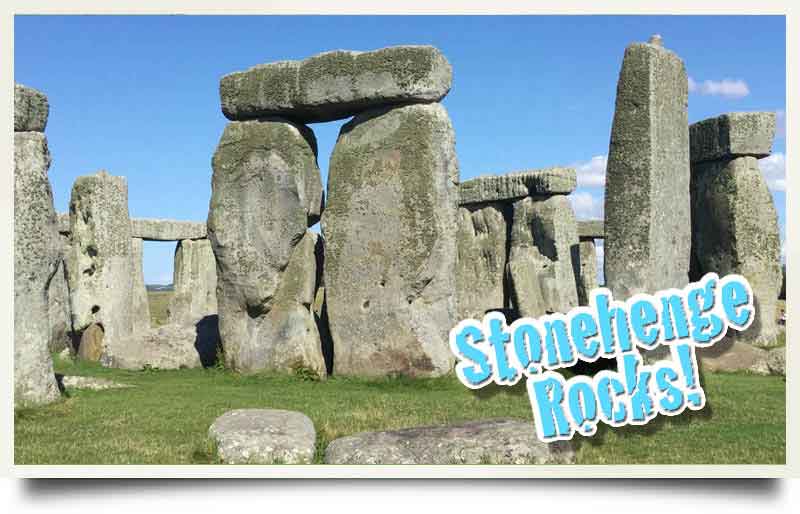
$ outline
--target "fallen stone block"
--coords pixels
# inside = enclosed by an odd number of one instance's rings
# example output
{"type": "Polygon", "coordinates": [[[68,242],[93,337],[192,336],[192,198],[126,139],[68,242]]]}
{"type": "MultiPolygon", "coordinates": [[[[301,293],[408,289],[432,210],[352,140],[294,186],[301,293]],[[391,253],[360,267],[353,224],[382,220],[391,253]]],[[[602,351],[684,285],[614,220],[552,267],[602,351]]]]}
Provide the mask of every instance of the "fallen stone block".
{"type": "Polygon", "coordinates": [[[224,464],[311,464],[315,453],[316,432],[312,421],[304,414],[292,411],[264,409],[238,409],[227,412],[216,419],[209,429],[208,435],[216,443],[218,456],[224,464]]]}
{"type": "Polygon", "coordinates": [[[14,105],[14,132],[44,132],[47,123],[49,112],[49,104],[46,96],[38,90],[19,84],[15,84],[14,105]]]}
{"type": "Polygon", "coordinates": [[[107,379],[94,377],[76,376],[65,375],[60,377],[61,384],[64,388],[71,389],[103,390],[129,388],[134,386],[115,382],[107,379]]]}
{"type": "Polygon", "coordinates": [[[384,432],[367,432],[340,438],[331,442],[325,452],[325,464],[377,464],[386,465],[407,464],[416,465],[491,464],[569,464],[575,462],[575,454],[570,442],[564,441],[549,444],[541,442],[537,437],[533,422],[508,419],[498,419],[485,421],[471,421],[449,426],[420,427],[384,432]]]}
{"type": "Polygon", "coordinates": [[[769,351],[766,360],[767,366],[771,374],[777,375],[786,376],[786,347],[779,347],[781,348],[776,348],[769,351]]]}
{"type": "Polygon", "coordinates": [[[560,194],[570,194],[576,187],[576,171],[571,168],[546,168],[548,169],[530,170],[510,173],[502,175],[489,175],[479,177],[462,182],[459,186],[459,204],[463,205],[504,200],[513,200],[530,196],[560,194]]]}
{"type": "Polygon", "coordinates": [[[283,61],[255,66],[245,71],[228,74],[220,80],[220,95],[223,113],[229,120],[242,120],[273,116],[280,116],[304,123],[325,122],[349,117],[366,110],[391,104],[414,102],[437,102],[450,90],[452,72],[450,64],[437,48],[429,46],[395,46],[368,52],[338,51],[326,52],[301,61],[283,61]]]}
{"type": "Polygon", "coordinates": [[[695,163],[749,156],[760,158],[768,156],[771,150],[776,128],[776,116],[774,112],[735,112],[724,114],[695,123],[690,126],[690,148],[691,162],[695,163]]]}
{"type": "Polygon", "coordinates": [[[760,375],[769,375],[770,371],[767,361],[768,352],[764,350],[742,342],[730,337],[727,337],[708,348],[697,348],[696,352],[698,363],[703,371],[718,372],[724,372],[745,371],[760,375]]]}

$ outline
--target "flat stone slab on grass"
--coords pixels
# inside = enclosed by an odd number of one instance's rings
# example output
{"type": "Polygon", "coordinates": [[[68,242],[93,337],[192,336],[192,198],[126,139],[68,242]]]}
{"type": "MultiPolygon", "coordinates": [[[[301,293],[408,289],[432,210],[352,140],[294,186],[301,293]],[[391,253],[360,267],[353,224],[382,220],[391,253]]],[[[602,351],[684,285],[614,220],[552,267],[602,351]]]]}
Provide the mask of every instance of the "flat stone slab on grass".
{"type": "Polygon", "coordinates": [[[64,387],[68,389],[78,389],[101,390],[124,388],[129,388],[134,386],[119,383],[106,379],[94,377],[76,376],[61,376],[61,382],[64,387]]]}
{"type": "Polygon", "coordinates": [[[368,52],[360,52],[339,50],[322,53],[300,61],[283,61],[258,65],[247,70],[225,75],[220,82],[220,95],[223,113],[229,120],[243,120],[271,116],[280,116],[304,123],[324,122],[350,117],[368,109],[392,104],[412,102],[435,102],[441,100],[449,91],[452,79],[452,70],[449,63],[439,50],[431,46],[395,46],[368,52]]]}
{"type": "Polygon", "coordinates": [[[508,419],[472,421],[450,426],[418,427],[386,432],[367,432],[337,439],[331,442],[325,453],[325,464],[559,464],[575,463],[575,455],[571,443],[562,441],[548,445],[538,440],[533,422],[508,419]]]}
{"type": "Polygon", "coordinates": [[[459,204],[463,205],[502,200],[510,200],[535,195],[570,194],[576,187],[576,173],[574,169],[556,167],[543,169],[521,171],[500,175],[486,175],[462,182],[459,187],[459,204]]]}
{"type": "Polygon", "coordinates": [[[264,409],[238,409],[227,412],[216,419],[209,429],[209,436],[216,442],[218,455],[225,464],[307,464],[312,462],[315,451],[316,433],[312,421],[304,414],[292,411],[264,409]]]}

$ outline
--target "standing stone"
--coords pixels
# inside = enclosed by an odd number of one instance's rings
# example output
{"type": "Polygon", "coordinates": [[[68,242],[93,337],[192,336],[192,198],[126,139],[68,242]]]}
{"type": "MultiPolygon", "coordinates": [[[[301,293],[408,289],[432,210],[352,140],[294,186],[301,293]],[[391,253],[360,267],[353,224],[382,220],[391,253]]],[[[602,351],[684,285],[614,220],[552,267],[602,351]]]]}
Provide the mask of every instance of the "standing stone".
{"type": "Polygon", "coordinates": [[[579,273],[578,237],[575,217],[567,195],[555,195],[547,197],[528,197],[514,203],[514,209],[508,270],[513,304],[520,316],[535,317],[554,312],[565,312],[578,305],[576,277],[579,273]]]}
{"type": "Polygon", "coordinates": [[[15,407],[48,403],[57,399],[59,394],[48,344],[50,337],[48,298],[48,287],[57,269],[60,255],[52,193],[47,174],[51,160],[44,134],[35,132],[16,132],[14,136],[14,398],[15,407]]]}
{"type": "Polygon", "coordinates": [[[452,359],[446,337],[455,320],[456,215],[458,170],[452,125],[444,107],[434,102],[364,112],[342,127],[330,162],[329,181],[329,202],[323,217],[323,232],[326,244],[324,270],[327,310],[335,352],[334,372],[345,375],[380,376],[399,374],[413,376],[437,376],[451,371],[452,359]]]}
{"type": "Polygon", "coordinates": [[[759,346],[771,346],[777,335],[777,299],[781,288],[782,274],[780,256],[780,240],[777,212],[765,180],[758,166],[757,159],[769,154],[775,129],[775,113],[734,113],[692,124],[692,212],[693,228],[692,251],[698,277],[712,271],[722,276],[732,273],[742,274],[752,286],[755,299],[755,320],[747,331],[735,335],[736,339],[759,346]]]}
{"type": "Polygon", "coordinates": [[[174,293],[168,309],[170,322],[188,324],[193,324],[207,317],[217,314],[217,304],[216,291],[217,283],[216,264],[210,240],[205,239],[179,241],[176,248],[174,260],[174,275],[173,279],[174,293]]]}
{"type": "Polygon", "coordinates": [[[637,293],[649,293],[672,287],[683,288],[688,282],[691,230],[689,188],[689,140],[687,111],[688,81],[683,62],[677,55],[661,47],[660,38],[653,38],[650,43],[633,43],[626,50],[618,83],[614,120],[611,135],[606,177],[605,206],[605,280],[617,300],[623,300],[637,293]]]}
{"type": "Polygon", "coordinates": [[[69,292],[67,284],[66,257],[69,251],[69,238],[59,234],[58,238],[59,248],[59,257],[56,271],[48,287],[48,296],[50,331],[49,349],[51,353],[60,352],[67,349],[69,354],[73,351],[71,339],[72,332],[69,299],[69,292]]]}
{"type": "Polygon", "coordinates": [[[104,170],[95,174],[78,177],[73,185],[70,206],[71,258],[67,260],[72,269],[68,271],[73,328],[76,332],[81,333],[94,323],[103,331],[103,345],[102,360],[105,365],[113,365],[114,352],[124,352],[126,341],[133,332],[133,301],[134,269],[133,248],[128,207],[128,192],[125,178],[111,175],[104,170]]]}
{"type": "Polygon", "coordinates": [[[44,132],[47,123],[49,112],[49,104],[46,96],[38,90],[19,84],[15,84],[14,113],[14,132],[44,132]]]}
{"type": "Polygon", "coordinates": [[[278,119],[228,123],[213,159],[212,195],[208,220],[208,233],[217,264],[217,295],[220,329],[226,364],[237,371],[247,372],[260,370],[295,371],[303,369],[326,376],[318,332],[311,309],[316,287],[315,237],[306,231],[320,208],[316,191],[321,191],[321,180],[316,159],[316,139],[307,127],[278,119]]]}
{"type": "Polygon", "coordinates": [[[481,319],[488,311],[505,309],[508,305],[505,269],[508,255],[508,244],[512,213],[511,205],[499,201],[479,204],[470,204],[459,207],[458,212],[456,288],[457,294],[458,319],[474,318],[481,319]]]}
{"type": "Polygon", "coordinates": [[[131,238],[132,250],[132,266],[133,270],[132,297],[132,307],[131,305],[133,330],[136,333],[141,333],[150,329],[150,320],[151,320],[148,295],[143,274],[143,240],[139,238],[131,238]]]}
{"type": "Polygon", "coordinates": [[[578,301],[579,305],[585,306],[589,304],[590,295],[592,290],[598,287],[597,268],[597,255],[594,239],[587,240],[581,240],[579,244],[579,271],[577,279],[577,285],[578,301]]]}

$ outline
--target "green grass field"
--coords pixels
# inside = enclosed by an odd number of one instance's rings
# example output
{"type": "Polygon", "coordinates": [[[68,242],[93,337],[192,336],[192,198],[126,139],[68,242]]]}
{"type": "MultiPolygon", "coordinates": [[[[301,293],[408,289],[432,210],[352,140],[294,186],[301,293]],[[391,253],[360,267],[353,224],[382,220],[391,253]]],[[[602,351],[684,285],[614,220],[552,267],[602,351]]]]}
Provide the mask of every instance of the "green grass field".
{"type": "MultiPolygon", "coordinates": [[[[332,439],[361,431],[381,430],[498,417],[532,418],[523,383],[513,388],[488,388],[470,392],[453,377],[417,380],[401,379],[368,380],[333,377],[321,382],[295,376],[262,375],[244,376],[219,369],[164,371],[124,371],[55,358],[57,373],[96,376],[136,386],[135,388],[99,391],[77,390],[53,405],[15,411],[15,463],[20,464],[173,464],[216,463],[212,446],[206,432],[216,417],[234,408],[276,408],[302,411],[313,420],[318,434],[317,462],[321,462],[323,450],[332,439]]],[[[677,418],[658,418],[646,426],[609,429],[601,425],[598,435],[588,440],[576,435],[578,464],[777,464],[785,462],[785,383],[783,378],[733,374],[708,374],[703,378],[708,401],[705,411],[685,414],[677,418]]]]}
{"type": "Polygon", "coordinates": [[[148,298],[151,320],[151,325],[155,327],[166,324],[168,316],[167,309],[170,301],[174,293],[173,291],[148,291],[148,298]]]}

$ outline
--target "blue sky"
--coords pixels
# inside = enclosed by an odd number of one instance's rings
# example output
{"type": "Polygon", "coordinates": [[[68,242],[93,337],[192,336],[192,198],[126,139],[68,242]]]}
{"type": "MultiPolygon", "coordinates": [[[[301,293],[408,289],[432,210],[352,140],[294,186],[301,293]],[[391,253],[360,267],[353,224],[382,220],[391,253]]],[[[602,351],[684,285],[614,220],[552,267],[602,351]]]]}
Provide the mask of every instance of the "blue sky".
{"type": "MultiPolygon", "coordinates": [[[[444,103],[454,123],[462,180],[482,174],[558,165],[575,165],[579,174],[579,188],[571,197],[579,217],[602,217],[602,182],[614,104],[616,82],[625,46],[659,32],[665,45],[684,59],[690,79],[689,122],[731,111],[756,110],[785,111],[785,18],[758,16],[434,16],[430,17],[322,16],[19,16],[15,18],[15,81],[43,90],[51,105],[47,134],[53,162],[50,172],[57,211],[66,211],[74,178],[102,169],[128,178],[130,216],[205,220],[210,196],[211,158],[226,122],[219,105],[218,82],[222,75],[260,63],[302,58],[331,49],[368,50],[396,44],[433,44],[442,50],[454,68],[453,86],[444,103]]],[[[782,127],[774,144],[774,156],[760,162],[778,206],[782,235],[785,227],[785,141],[782,127]]],[[[147,283],[171,282],[173,243],[145,243],[144,271],[147,283]]],[[[325,182],[329,157],[342,121],[311,125],[319,142],[319,164],[325,182]]]]}

